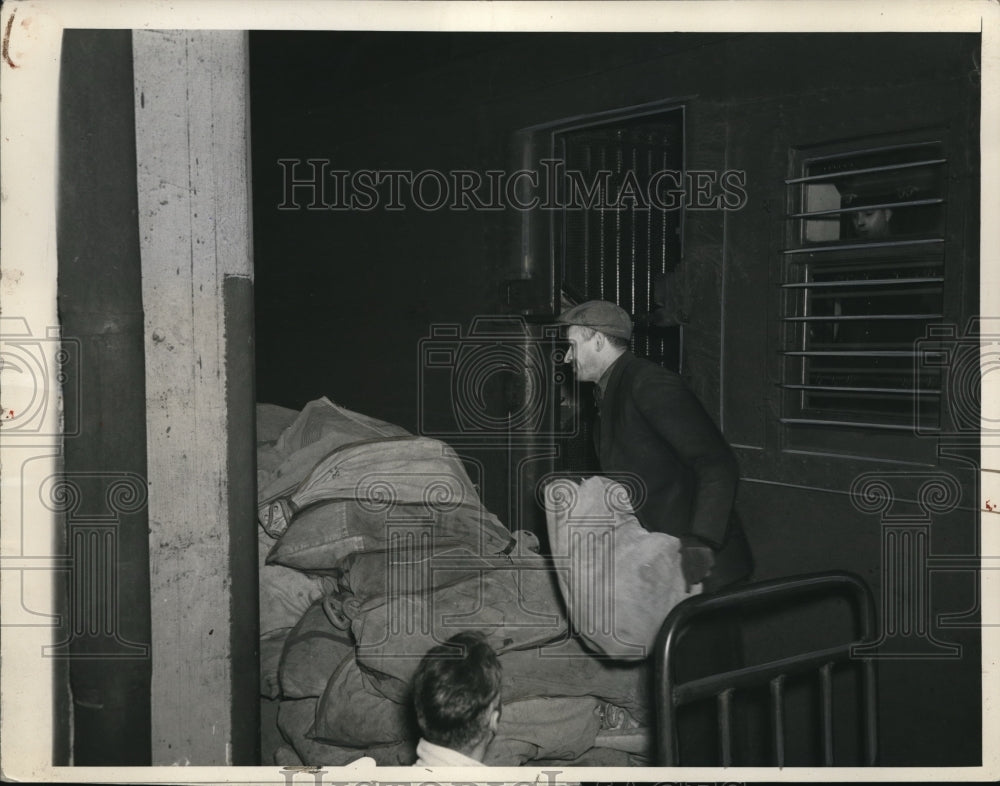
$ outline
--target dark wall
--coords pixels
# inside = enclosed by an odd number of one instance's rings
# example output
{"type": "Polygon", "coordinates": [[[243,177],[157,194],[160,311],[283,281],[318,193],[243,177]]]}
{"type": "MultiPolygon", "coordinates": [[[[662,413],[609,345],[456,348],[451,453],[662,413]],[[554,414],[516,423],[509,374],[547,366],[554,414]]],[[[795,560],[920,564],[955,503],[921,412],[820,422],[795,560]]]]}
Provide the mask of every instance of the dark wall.
{"type": "MultiPolygon", "coordinates": [[[[937,442],[915,441],[888,447],[878,440],[852,439],[846,449],[796,450],[777,422],[777,257],[783,241],[784,184],[791,148],[924,127],[938,127],[961,156],[952,171],[949,249],[949,318],[960,324],[977,309],[978,36],[394,34],[364,33],[311,34],[257,33],[251,39],[258,376],[258,399],[297,407],[319,395],[415,430],[421,405],[436,410],[450,406],[446,397],[420,402],[419,342],[436,322],[467,325],[474,315],[520,309],[505,299],[505,281],[520,277],[525,252],[539,264],[538,277],[547,282],[545,236],[521,249],[522,215],[516,212],[279,210],[284,185],[278,159],[330,158],[332,169],[511,169],[520,165],[524,140],[544,141],[544,135],[517,132],[554,121],[654,102],[682,101],[686,108],[686,155],[688,168],[747,171],[749,202],[740,212],[688,212],[680,277],[690,322],[685,328],[685,370],[695,390],[737,448],[743,477],[738,501],[763,579],[815,570],[846,569],[862,575],[882,601],[886,534],[879,515],[861,513],[847,495],[853,478],[864,472],[945,469],[963,483],[962,509],[932,522],[932,555],[974,555],[978,505],[974,468],[936,458],[937,442]]],[[[980,756],[980,667],[975,613],[957,627],[941,628],[936,617],[976,607],[973,571],[953,571],[930,578],[931,637],[962,646],[961,657],[933,652],[880,661],[882,764],[977,764],[980,756]]],[[[510,475],[502,452],[484,461],[486,502],[509,524],[510,475]]],[[[774,628],[748,637],[749,651],[786,633],[774,628]]]]}
{"type": "MultiPolygon", "coordinates": [[[[151,676],[148,514],[145,505],[146,459],[143,323],[137,204],[131,32],[127,31],[66,30],[63,40],[60,79],[60,181],[58,213],[58,303],[62,334],[71,357],[78,353],[64,381],[66,428],[62,491],[65,500],[66,542],[54,553],[69,553],[74,565],[67,582],[65,641],[55,650],[56,658],[68,658],[73,707],[56,706],[57,728],[70,716],[72,760],[75,765],[148,766],[151,760],[150,689],[151,676]]],[[[67,753],[56,751],[57,763],[67,753]]]]}

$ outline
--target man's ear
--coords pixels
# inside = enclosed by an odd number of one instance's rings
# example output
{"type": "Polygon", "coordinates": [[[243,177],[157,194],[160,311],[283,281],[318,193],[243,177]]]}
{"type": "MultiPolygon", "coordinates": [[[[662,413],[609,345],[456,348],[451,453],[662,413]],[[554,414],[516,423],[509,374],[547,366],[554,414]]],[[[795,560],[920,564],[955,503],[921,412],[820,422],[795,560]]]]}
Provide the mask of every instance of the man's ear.
{"type": "Polygon", "coordinates": [[[499,699],[495,699],[490,710],[489,721],[489,729],[495,733],[497,731],[500,717],[500,710],[499,699]]]}

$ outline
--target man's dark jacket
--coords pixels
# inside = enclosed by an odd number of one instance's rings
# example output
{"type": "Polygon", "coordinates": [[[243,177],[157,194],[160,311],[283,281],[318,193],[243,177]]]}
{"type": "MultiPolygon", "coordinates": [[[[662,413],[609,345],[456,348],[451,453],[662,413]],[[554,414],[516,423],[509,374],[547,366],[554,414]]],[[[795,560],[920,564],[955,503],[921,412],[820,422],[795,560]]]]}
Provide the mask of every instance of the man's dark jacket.
{"type": "Polygon", "coordinates": [[[693,536],[716,549],[716,563],[705,589],[715,589],[747,576],[752,571],[752,559],[738,518],[732,512],[738,477],[738,464],[728,444],[693,392],[676,373],[626,352],[613,363],[600,405],[600,421],[594,435],[601,469],[605,474],[629,473],[640,478],[646,498],[637,500],[636,515],[647,530],[668,533],[676,537],[693,536]]]}

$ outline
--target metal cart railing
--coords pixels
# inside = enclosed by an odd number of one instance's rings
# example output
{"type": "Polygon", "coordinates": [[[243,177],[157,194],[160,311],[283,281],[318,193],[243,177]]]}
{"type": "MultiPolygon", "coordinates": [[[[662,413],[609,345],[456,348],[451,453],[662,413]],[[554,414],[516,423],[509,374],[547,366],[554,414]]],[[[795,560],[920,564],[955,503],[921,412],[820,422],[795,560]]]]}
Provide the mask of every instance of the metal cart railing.
{"type": "Polygon", "coordinates": [[[877,751],[875,674],[873,659],[857,655],[858,648],[874,640],[874,604],[868,586],[855,575],[844,572],[830,572],[760,582],[713,594],[693,597],[676,606],[662,624],[655,646],[655,668],[657,712],[657,763],[661,766],[678,766],[681,762],[677,729],[677,710],[684,705],[715,697],[717,707],[720,765],[733,765],[733,698],[736,691],[769,686],[772,757],[774,766],[785,766],[785,683],[788,676],[816,673],[820,688],[819,721],[822,766],[834,766],[833,669],[845,663],[860,663],[860,700],[857,714],[862,725],[864,764],[874,765],[877,751]],[[837,646],[798,653],[760,664],[680,682],[675,681],[673,660],[680,634],[698,618],[711,613],[756,609],[765,614],[808,599],[816,601],[845,595],[851,599],[856,633],[851,640],[837,646]]]}

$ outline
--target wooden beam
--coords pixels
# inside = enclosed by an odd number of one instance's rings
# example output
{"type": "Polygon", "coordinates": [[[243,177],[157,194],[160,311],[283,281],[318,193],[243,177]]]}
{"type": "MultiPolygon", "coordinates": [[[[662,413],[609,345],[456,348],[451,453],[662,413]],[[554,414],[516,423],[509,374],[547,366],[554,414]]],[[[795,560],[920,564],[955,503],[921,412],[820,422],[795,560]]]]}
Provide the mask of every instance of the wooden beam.
{"type": "MultiPolygon", "coordinates": [[[[243,741],[236,751],[233,740],[251,737],[235,727],[242,723],[257,724],[256,716],[234,718],[233,708],[247,688],[247,668],[234,668],[234,655],[245,662],[246,652],[232,652],[237,630],[255,629],[253,601],[242,616],[238,597],[256,598],[256,578],[239,569],[240,587],[235,580],[230,525],[233,506],[229,443],[242,430],[252,435],[252,422],[233,422],[227,406],[227,385],[235,364],[252,364],[252,352],[226,354],[238,337],[227,335],[226,280],[251,280],[247,114],[248,34],[238,31],[142,31],[133,34],[140,240],[145,328],[153,665],[152,686],[152,764],[224,765],[251,762],[243,741]]],[[[231,286],[229,308],[245,318],[229,320],[246,326],[246,310],[252,311],[251,289],[231,286]]],[[[256,697],[256,674],[249,689],[256,697]]]]}

